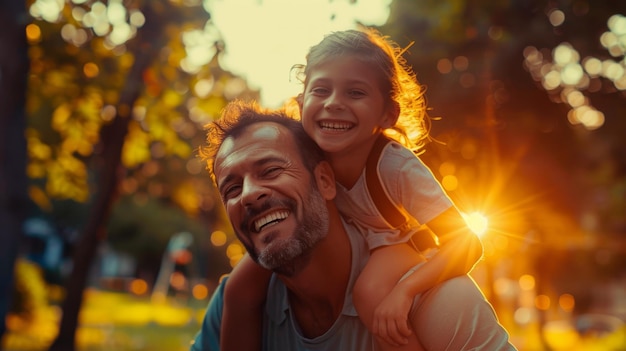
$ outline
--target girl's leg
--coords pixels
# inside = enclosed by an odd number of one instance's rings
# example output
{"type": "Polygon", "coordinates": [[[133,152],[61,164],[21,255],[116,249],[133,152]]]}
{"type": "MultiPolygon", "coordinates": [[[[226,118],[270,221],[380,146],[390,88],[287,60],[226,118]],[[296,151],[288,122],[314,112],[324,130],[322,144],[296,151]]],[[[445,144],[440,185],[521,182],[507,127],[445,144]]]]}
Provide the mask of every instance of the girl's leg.
{"type": "MultiPolygon", "coordinates": [[[[423,262],[423,257],[407,244],[399,244],[378,248],[373,251],[367,263],[356,282],[353,292],[353,299],[360,317],[368,328],[375,335],[379,334],[373,328],[374,319],[374,313],[379,304],[389,293],[407,271],[419,263],[423,262]]],[[[413,351],[418,350],[423,350],[414,331],[408,338],[408,343],[400,346],[394,346],[377,337],[377,340],[381,350],[409,350],[413,351]]],[[[414,329],[412,325],[410,329],[414,329]]]]}
{"type": "Polygon", "coordinates": [[[517,350],[510,342],[508,333],[499,322],[494,310],[490,303],[486,300],[479,287],[469,275],[463,275],[440,283],[421,294],[419,299],[413,307],[411,314],[412,323],[416,326],[414,330],[421,343],[429,350],[485,350],[512,351],[517,350]]]}
{"type": "Polygon", "coordinates": [[[261,350],[263,309],[271,272],[258,265],[246,254],[230,274],[225,286],[223,312],[221,325],[220,350],[225,351],[237,351],[244,350],[248,351],[261,350]]]}

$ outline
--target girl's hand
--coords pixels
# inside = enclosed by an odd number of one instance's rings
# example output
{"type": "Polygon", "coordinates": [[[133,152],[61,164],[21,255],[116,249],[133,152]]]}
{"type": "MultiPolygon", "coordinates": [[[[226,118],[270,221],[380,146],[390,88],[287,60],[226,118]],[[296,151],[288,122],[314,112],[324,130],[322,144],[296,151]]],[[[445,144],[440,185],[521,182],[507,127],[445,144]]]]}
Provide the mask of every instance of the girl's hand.
{"type": "Polygon", "coordinates": [[[396,285],[392,291],[387,295],[376,309],[374,314],[373,327],[373,332],[385,342],[393,346],[405,345],[408,341],[407,337],[411,335],[412,331],[408,321],[408,315],[413,302],[413,296],[411,296],[403,289],[401,285],[396,285]]]}

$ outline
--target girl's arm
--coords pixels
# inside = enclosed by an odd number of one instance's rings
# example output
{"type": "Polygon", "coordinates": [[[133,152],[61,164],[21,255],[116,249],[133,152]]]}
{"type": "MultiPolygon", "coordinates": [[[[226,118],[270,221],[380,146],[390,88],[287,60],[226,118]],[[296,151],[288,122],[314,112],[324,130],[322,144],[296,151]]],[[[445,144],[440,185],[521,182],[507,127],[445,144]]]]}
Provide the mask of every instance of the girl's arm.
{"type": "Polygon", "coordinates": [[[439,279],[434,279],[434,283],[429,288],[440,282],[444,281],[457,276],[469,273],[480,259],[483,253],[483,249],[482,244],[478,236],[471,231],[466,222],[457,208],[453,206],[436,217],[426,224],[439,239],[440,247],[438,252],[425,265],[429,265],[435,261],[432,268],[428,268],[435,274],[439,272],[439,279]]]}
{"type": "Polygon", "coordinates": [[[220,351],[261,350],[263,310],[271,272],[258,265],[246,254],[229,275],[224,292],[224,307],[220,337],[220,351]]]}
{"type": "Polygon", "coordinates": [[[426,224],[439,237],[440,247],[438,252],[418,269],[415,273],[398,283],[397,287],[405,290],[410,296],[414,296],[433,287],[441,282],[470,272],[481,257],[483,252],[482,244],[477,236],[471,231],[460,213],[455,207],[451,207],[426,224]]]}
{"type": "Polygon", "coordinates": [[[479,239],[468,227],[464,219],[455,207],[451,207],[426,224],[439,237],[440,247],[437,253],[414,272],[399,282],[377,307],[374,315],[375,325],[390,326],[388,332],[378,333],[382,338],[391,343],[403,343],[399,335],[408,336],[408,312],[416,295],[425,291],[444,281],[470,272],[482,255],[482,245],[479,239]]]}

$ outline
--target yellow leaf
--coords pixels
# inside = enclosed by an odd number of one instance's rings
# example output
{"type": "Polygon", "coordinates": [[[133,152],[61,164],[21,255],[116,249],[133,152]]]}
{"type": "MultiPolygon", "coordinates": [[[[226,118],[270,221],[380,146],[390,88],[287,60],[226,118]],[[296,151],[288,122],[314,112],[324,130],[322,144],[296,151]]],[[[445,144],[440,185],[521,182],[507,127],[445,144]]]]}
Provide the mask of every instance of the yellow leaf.
{"type": "Polygon", "coordinates": [[[168,108],[173,108],[178,106],[183,103],[182,102],[182,97],[176,92],[172,90],[166,90],[163,95],[162,100],[168,108]]]}
{"type": "Polygon", "coordinates": [[[35,203],[41,208],[47,211],[51,210],[52,206],[50,200],[44,191],[40,187],[34,186],[29,186],[28,192],[30,199],[35,203]]]}
{"type": "Polygon", "coordinates": [[[122,153],[122,163],[128,167],[133,167],[144,162],[147,162],[151,157],[150,146],[149,148],[150,139],[149,135],[142,130],[136,122],[129,125],[129,131],[126,137],[122,153]]]}
{"type": "Polygon", "coordinates": [[[46,169],[44,165],[40,163],[32,163],[32,162],[27,165],[26,172],[28,177],[31,178],[41,178],[45,177],[46,173],[46,169]]]}
{"type": "Polygon", "coordinates": [[[186,143],[180,140],[178,140],[174,143],[173,148],[173,152],[174,154],[179,156],[182,158],[188,158],[191,153],[191,147],[186,143]]]}
{"type": "Polygon", "coordinates": [[[71,115],[71,107],[67,104],[62,104],[54,110],[52,117],[52,126],[54,130],[60,131],[65,129],[67,121],[68,121],[71,115]]]}
{"type": "Polygon", "coordinates": [[[46,160],[50,159],[52,153],[50,148],[48,145],[41,143],[38,137],[31,136],[27,138],[27,146],[29,157],[32,159],[42,160],[46,160]]]}
{"type": "Polygon", "coordinates": [[[174,191],[172,195],[173,201],[179,205],[185,212],[191,215],[195,215],[200,207],[201,200],[200,196],[200,192],[195,188],[192,182],[188,181],[179,185],[174,191]]]}

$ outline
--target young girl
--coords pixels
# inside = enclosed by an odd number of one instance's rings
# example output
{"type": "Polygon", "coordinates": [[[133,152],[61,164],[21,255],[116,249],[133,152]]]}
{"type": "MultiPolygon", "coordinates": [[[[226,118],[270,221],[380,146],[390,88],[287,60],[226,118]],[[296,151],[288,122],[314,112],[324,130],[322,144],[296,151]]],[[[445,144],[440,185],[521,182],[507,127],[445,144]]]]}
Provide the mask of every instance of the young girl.
{"type": "MultiPolygon", "coordinates": [[[[467,227],[461,215],[430,171],[415,155],[427,136],[427,119],[422,88],[406,65],[396,44],[372,30],[350,30],[332,33],[310,49],[306,66],[301,67],[304,78],[304,91],[298,98],[302,122],[306,131],[326,153],[338,183],[336,202],[344,217],[362,229],[372,254],[354,288],[353,297],[359,316],[376,337],[382,350],[421,350],[421,346],[407,321],[414,298],[440,282],[469,272],[482,254],[481,242],[467,227]],[[386,194],[397,207],[404,208],[410,215],[409,222],[395,228],[387,222],[378,209],[366,180],[365,166],[375,144],[384,134],[395,140],[385,145],[376,164],[378,177],[386,194]],[[412,242],[423,239],[425,227],[437,235],[439,247],[429,253],[416,251],[412,242]]],[[[222,335],[222,350],[260,350],[262,307],[269,275],[247,257],[234,270],[226,287],[222,335]]]]}

